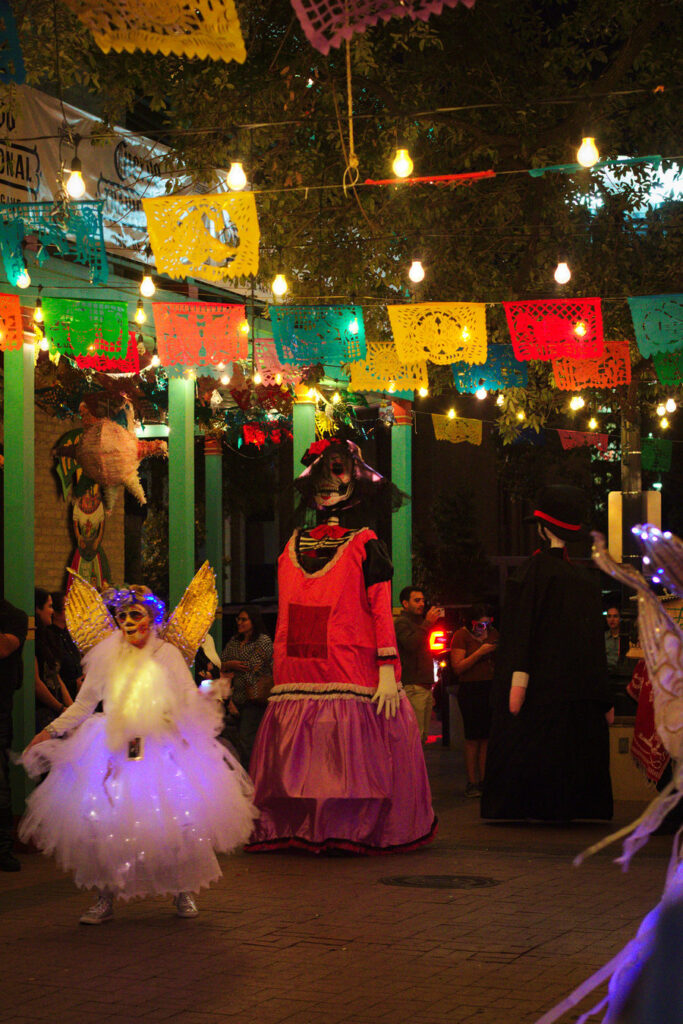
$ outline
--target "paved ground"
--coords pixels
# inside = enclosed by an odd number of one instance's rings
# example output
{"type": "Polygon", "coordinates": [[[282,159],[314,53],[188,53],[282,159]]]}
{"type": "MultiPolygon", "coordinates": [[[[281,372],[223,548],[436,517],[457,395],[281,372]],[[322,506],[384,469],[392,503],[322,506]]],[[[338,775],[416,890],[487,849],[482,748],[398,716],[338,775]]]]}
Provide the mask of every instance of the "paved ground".
{"type": "MultiPolygon", "coordinates": [[[[571,857],[607,831],[604,826],[547,827],[486,825],[478,820],[478,802],[463,799],[464,780],[460,755],[433,743],[426,752],[441,828],[432,848],[408,854],[373,858],[316,858],[299,854],[239,855],[223,859],[222,882],[200,898],[201,917],[188,921],[174,918],[169,900],[155,899],[119,907],[115,921],[95,929],[77,925],[78,915],[91,901],[41,855],[23,854],[21,873],[0,875],[2,954],[0,1020],[3,1024],[173,1022],[180,1024],[417,1024],[529,1024],[607,960],[630,938],[645,912],[657,901],[663,884],[671,840],[656,836],[624,875],[612,862],[613,853],[601,854],[575,870],[571,857]],[[457,887],[437,887],[444,877],[457,887]]],[[[639,805],[619,805],[615,822],[623,824],[635,815],[639,805]]]]}

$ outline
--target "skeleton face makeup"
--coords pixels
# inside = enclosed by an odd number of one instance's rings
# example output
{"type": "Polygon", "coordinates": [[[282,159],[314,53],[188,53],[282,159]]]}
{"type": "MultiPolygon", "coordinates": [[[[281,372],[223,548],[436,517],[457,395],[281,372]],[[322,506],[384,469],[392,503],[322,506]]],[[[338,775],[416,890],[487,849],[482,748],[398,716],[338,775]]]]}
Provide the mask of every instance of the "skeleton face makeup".
{"type": "Polygon", "coordinates": [[[353,466],[351,457],[345,453],[325,451],[320,474],[316,486],[314,499],[316,508],[321,510],[333,507],[338,504],[347,500],[352,494],[354,485],[352,476],[353,466]]]}
{"type": "Polygon", "coordinates": [[[151,619],[146,608],[140,604],[133,604],[119,610],[115,617],[118,625],[129,643],[137,647],[143,647],[147,641],[151,626],[151,619]]]}

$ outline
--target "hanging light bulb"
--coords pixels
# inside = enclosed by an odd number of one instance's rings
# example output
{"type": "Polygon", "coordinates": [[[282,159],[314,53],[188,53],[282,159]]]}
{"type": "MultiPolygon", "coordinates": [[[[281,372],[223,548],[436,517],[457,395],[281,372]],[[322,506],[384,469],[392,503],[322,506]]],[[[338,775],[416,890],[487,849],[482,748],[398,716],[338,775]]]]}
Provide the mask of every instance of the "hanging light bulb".
{"type": "Polygon", "coordinates": [[[156,288],[153,280],[151,276],[147,271],[143,275],[140,286],[140,292],[143,297],[150,298],[155,294],[156,288]]]}
{"type": "Polygon", "coordinates": [[[39,346],[40,350],[45,352],[49,350],[49,340],[44,336],[40,339],[39,346]]]}
{"type": "Polygon", "coordinates": [[[151,358],[151,365],[154,367],[158,367],[160,364],[160,359],[158,355],[159,354],[154,353],[151,358]]]}
{"type": "Polygon", "coordinates": [[[520,421],[524,421],[525,419],[525,413],[523,410],[519,410],[516,415],[518,420],[520,421]]]}
{"type": "Polygon", "coordinates": [[[359,329],[358,319],[354,316],[350,322],[348,330],[352,334],[357,336],[359,329]]]}
{"type": "Polygon", "coordinates": [[[677,408],[677,404],[674,398],[672,396],[666,400],[665,406],[666,412],[671,413],[675,412],[677,408]]]}
{"type": "Polygon", "coordinates": [[[282,383],[282,374],[278,372],[275,376],[275,381],[277,385],[281,385],[282,383]]]}
{"type": "Polygon", "coordinates": [[[499,407],[502,407],[504,403],[504,398],[503,394],[498,394],[496,401],[496,405],[499,407]]]}
{"type": "Polygon", "coordinates": [[[589,429],[593,430],[597,429],[598,425],[598,421],[595,417],[591,417],[591,418],[588,423],[588,425],[589,429]]]}
{"type": "Polygon", "coordinates": [[[230,382],[230,378],[227,374],[223,374],[220,379],[220,383],[224,386],[227,386],[230,382]]]}
{"type": "Polygon", "coordinates": [[[42,300],[39,295],[36,300],[36,304],[33,315],[33,319],[36,324],[42,324],[44,320],[44,314],[42,306],[42,300]]]}
{"type": "Polygon", "coordinates": [[[428,388],[423,386],[424,387],[419,388],[418,395],[423,398],[428,396],[429,393],[428,388]]]}
{"type": "Polygon", "coordinates": [[[146,314],[143,307],[142,299],[138,299],[136,309],[134,316],[135,322],[140,325],[146,322],[146,314]]]}
{"type": "Polygon", "coordinates": [[[584,337],[587,333],[587,324],[583,321],[578,321],[574,328],[574,334],[580,338],[584,337]]]}
{"type": "Polygon", "coordinates": [[[254,384],[258,386],[258,385],[262,384],[262,378],[261,374],[257,371],[253,376],[253,380],[254,384]]]}
{"type": "Polygon", "coordinates": [[[24,289],[28,288],[31,283],[31,279],[27,269],[25,267],[19,275],[17,279],[16,284],[19,288],[24,289]]]}
{"type": "Polygon", "coordinates": [[[388,389],[387,389],[389,393],[394,393],[396,390],[396,385],[394,380],[390,380],[388,385],[388,389]]]}
{"type": "Polygon", "coordinates": [[[278,273],[272,283],[271,287],[273,294],[277,297],[281,297],[285,295],[288,289],[287,281],[282,273],[278,273]]]}
{"type": "Polygon", "coordinates": [[[332,396],[332,401],[333,405],[336,405],[340,403],[341,399],[341,397],[338,391],[335,391],[333,395],[332,396]]]}
{"type": "Polygon", "coordinates": [[[667,429],[669,426],[669,421],[665,416],[660,419],[660,427],[663,429],[667,429]]]}
{"type": "Polygon", "coordinates": [[[451,407],[448,411],[447,416],[449,417],[448,418],[452,420],[456,418],[456,412],[455,408],[451,407]]]}
{"type": "Polygon", "coordinates": [[[247,178],[242,165],[241,161],[235,161],[231,163],[226,180],[231,191],[240,191],[244,189],[247,183],[247,178]]]}
{"type": "Polygon", "coordinates": [[[239,328],[240,332],[244,334],[249,334],[250,328],[249,323],[247,319],[241,321],[239,328]]]}
{"type": "Polygon", "coordinates": [[[585,401],[583,397],[579,395],[576,395],[571,398],[570,403],[570,410],[577,411],[584,407],[585,401]]]}
{"type": "Polygon", "coordinates": [[[75,155],[71,164],[69,177],[66,184],[66,190],[68,195],[72,198],[78,200],[85,194],[86,188],[82,173],[82,165],[80,159],[75,155]]]}
{"type": "Polygon", "coordinates": [[[554,273],[554,278],[557,283],[563,285],[569,281],[571,277],[571,272],[567,262],[558,262],[557,266],[554,273]]]}
{"type": "Polygon", "coordinates": [[[395,174],[399,178],[406,178],[413,172],[413,162],[407,149],[405,148],[398,148],[393,161],[392,168],[395,174]]]}
{"type": "Polygon", "coordinates": [[[307,393],[307,397],[311,400],[317,400],[317,390],[313,387],[312,387],[308,389],[307,393]]]}
{"type": "Polygon", "coordinates": [[[408,272],[409,279],[414,283],[419,283],[425,278],[425,270],[420,260],[413,260],[408,272]]]}
{"type": "Polygon", "coordinates": [[[656,409],[657,415],[661,417],[665,416],[666,411],[666,407],[664,403],[659,403],[656,409]]]}
{"type": "Polygon", "coordinates": [[[225,368],[225,363],[221,361],[217,364],[217,368],[219,371],[223,371],[225,368]]]}
{"type": "Polygon", "coordinates": [[[481,386],[475,391],[475,397],[480,400],[483,400],[487,398],[488,393],[485,387],[481,386]]]}
{"type": "Polygon", "coordinates": [[[595,143],[594,137],[584,137],[580,146],[577,152],[577,161],[583,166],[589,168],[599,161],[599,153],[595,143]]]}

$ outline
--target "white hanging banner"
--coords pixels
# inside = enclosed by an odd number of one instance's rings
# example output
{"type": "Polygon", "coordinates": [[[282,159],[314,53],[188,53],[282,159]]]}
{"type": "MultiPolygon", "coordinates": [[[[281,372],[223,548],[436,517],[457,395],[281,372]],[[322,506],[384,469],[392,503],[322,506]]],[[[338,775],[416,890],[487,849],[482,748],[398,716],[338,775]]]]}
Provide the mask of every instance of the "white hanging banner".
{"type": "MultiPolygon", "coordinates": [[[[86,191],[82,199],[103,200],[104,241],[108,250],[141,259],[148,242],[146,222],[140,199],[165,195],[167,178],[162,176],[163,161],[169,153],[168,147],[115,127],[111,139],[90,140],[91,135],[103,132],[103,121],[67,104],[61,105],[59,100],[26,85],[16,86],[17,104],[15,113],[0,112],[0,203],[50,201],[60,190],[60,173],[62,163],[68,176],[75,149],[66,141],[61,141],[65,116],[72,134],[82,137],[78,150],[86,191]]],[[[174,192],[188,190],[189,178],[174,177],[174,192]]]]}

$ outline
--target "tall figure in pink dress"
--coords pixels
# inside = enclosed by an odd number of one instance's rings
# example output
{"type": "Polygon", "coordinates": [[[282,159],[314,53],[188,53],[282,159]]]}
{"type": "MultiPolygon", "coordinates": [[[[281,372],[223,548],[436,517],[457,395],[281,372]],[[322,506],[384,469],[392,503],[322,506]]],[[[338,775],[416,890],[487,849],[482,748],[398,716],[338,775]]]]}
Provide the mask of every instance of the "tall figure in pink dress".
{"type": "Polygon", "coordinates": [[[340,525],[365,518],[392,490],[392,485],[362,461],[359,449],[353,442],[317,441],[301,460],[307,467],[295,483],[306,505],[316,509],[318,526],[295,531],[279,560],[279,612],[274,648],[274,685],[249,766],[255,785],[254,802],[261,812],[247,850],[259,851],[298,847],[317,854],[334,848],[364,854],[406,850],[432,840],[436,826],[418,727],[411,707],[402,690],[392,614],[390,581],[393,569],[386,549],[371,529],[340,525]]]}

